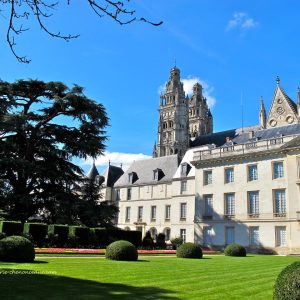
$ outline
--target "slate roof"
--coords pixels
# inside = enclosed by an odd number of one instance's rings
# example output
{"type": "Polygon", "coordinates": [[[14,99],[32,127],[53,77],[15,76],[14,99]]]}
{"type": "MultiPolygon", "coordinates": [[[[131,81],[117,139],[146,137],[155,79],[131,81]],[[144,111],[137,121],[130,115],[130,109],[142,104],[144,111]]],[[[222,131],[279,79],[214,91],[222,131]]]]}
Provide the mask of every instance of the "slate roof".
{"type": "Polygon", "coordinates": [[[119,167],[111,165],[109,165],[105,170],[102,175],[103,180],[102,184],[107,187],[113,187],[114,183],[124,174],[124,171],[119,167]]]}
{"type": "Polygon", "coordinates": [[[95,180],[96,176],[100,174],[99,173],[95,165],[95,164],[94,162],[91,168],[87,174],[86,177],[91,180],[95,180]]]}
{"type": "Polygon", "coordinates": [[[170,155],[172,156],[167,156],[143,160],[135,161],[130,167],[119,179],[115,184],[115,187],[135,185],[152,184],[156,184],[160,182],[166,182],[171,181],[178,167],[179,163],[177,155],[170,155]],[[163,174],[159,180],[153,180],[153,170],[161,168],[163,174]],[[137,174],[137,179],[131,184],[129,183],[128,178],[128,174],[133,172],[137,174]]]}
{"type": "Polygon", "coordinates": [[[261,129],[257,126],[249,127],[242,129],[241,128],[224,131],[202,136],[197,137],[194,141],[191,142],[191,147],[201,146],[211,144],[215,144],[217,148],[226,145],[226,138],[229,137],[234,144],[243,144],[254,140],[269,139],[282,136],[295,135],[300,134],[300,124],[295,124],[267,129],[261,129]],[[253,131],[253,137],[250,137],[249,131],[253,131]]]}

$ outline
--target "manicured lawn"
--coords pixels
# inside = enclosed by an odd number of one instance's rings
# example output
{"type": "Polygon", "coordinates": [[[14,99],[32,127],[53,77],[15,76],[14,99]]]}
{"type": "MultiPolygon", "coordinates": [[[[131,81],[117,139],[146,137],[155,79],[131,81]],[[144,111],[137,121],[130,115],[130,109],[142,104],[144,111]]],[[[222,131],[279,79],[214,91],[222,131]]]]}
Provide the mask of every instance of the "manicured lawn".
{"type": "Polygon", "coordinates": [[[110,299],[120,299],[124,300],[141,299],[203,299],[207,300],[212,299],[272,299],[272,293],[274,282],[279,272],[287,265],[300,259],[296,257],[250,256],[243,258],[226,257],[214,255],[201,260],[187,259],[178,259],[174,257],[164,257],[140,256],[139,262],[122,262],[110,261],[97,257],[90,258],[84,257],[72,257],[62,258],[40,257],[36,259],[36,263],[30,264],[0,263],[0,299],[110,299]],[[25,273],[20,275],[21,269],[25,273]]]}

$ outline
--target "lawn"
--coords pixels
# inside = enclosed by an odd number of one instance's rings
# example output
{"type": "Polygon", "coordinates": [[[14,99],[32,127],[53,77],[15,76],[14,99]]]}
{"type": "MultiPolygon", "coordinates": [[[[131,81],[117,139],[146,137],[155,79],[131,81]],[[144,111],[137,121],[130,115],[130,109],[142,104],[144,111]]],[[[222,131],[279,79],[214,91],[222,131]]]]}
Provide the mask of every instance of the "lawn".
{"type": "Polygon", "coordinates": [[[0,299],[110,299],[120,299],[124,300],[141,299],[201,299],[256,299],[271,300],[274,282],[279,272],[287,265],[300,259],[296,257],[262,256],[249,256],[245,258],[226,257],[213,255],[201,260],[187,259],[178,259],[174,257],[168,257],[140,256],[139,262],[125,262],[109,261],[99,257],[70,257],[64,258],[44,257],[38,257],[34,264],[0,263],[0,299]]]}

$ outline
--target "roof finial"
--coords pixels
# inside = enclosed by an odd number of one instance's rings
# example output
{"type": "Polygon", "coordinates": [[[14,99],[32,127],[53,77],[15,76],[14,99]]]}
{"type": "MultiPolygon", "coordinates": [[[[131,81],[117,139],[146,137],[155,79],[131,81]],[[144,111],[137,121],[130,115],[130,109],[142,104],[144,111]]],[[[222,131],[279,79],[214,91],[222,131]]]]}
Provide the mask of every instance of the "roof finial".
{"type": "Polygon", "coordinates": [[[174,66],[176,69],[176,57],[174,57],[174,66]]]}
{"type": "Polygon", "coordinates": [[[109,159],[108,163],[109,167],[111,163],[109,159]]]}
{"type": "Polygon", "coordinates": [[[279,86],[280,83],[280,79],[278,75],[277,74],[276,81],[277,85],[279,86]]]}
{"type": "Polygon", "coordinates": [[[121,162],[120,167],[122,170],[122,164],[121,162]]]}
{"type": "Polygon", "coordinates": [[[93,166],[95,166],[95,158],[93,158],[93,166]]]}

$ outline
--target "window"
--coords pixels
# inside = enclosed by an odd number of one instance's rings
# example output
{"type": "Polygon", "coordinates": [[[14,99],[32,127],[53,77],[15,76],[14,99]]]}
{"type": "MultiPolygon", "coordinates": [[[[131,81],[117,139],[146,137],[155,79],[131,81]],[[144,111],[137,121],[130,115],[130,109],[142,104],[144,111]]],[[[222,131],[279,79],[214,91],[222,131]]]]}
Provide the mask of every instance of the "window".
{"type": "Polygon", "coordinates": [[[279,190],[274,190],[273,194],[274,200],[274,213],[276,217],[284,217],[286,213],[286,201],[285,190],[281,190],[283,189],[279,190]]]}
{"type": "Polygon", "coordinates": [[[142,221],[143,217],[143,208],[144,207],[140,206],[138,208],[138,221],[142,221]]]}
{"type": "Polygon", "coordinates": [[[130,221],[130,216],[131,208],[130,207],[126,207],[126,211],[125,220],[126,222],[130,221]]]}
{"type": "Polygon", "coordinates": [[[210,226],[204,226],[203,229],[203,244],[206,246],[208,246],[212,244],[212,227],[210,226]]]}
{"type": "Polygon", "coordinates": [[[120,200],[120,189],[116,189],[116,200],[120,200]]]}
{"type": "Polygon", "coordinates": [[[132,191],[131,188],[128,188],[127,191],[127,200],[131,200],[132,195],[132,191]]]}
{"type": "Polygon", "coordinates": [[[248,192],[248,213],[250,217],[252,216],[254,217],[259,215],[259,192],[257,191],[250,191],[252,192],[248,192]]]}
{"type": "Polygon", "coordinates": [[[249,227],[249,242],[250,246],[255,246],[253,247],[259,246],[259,227],[255,227],[257,226],[253,227],[249,227]]]}
{"type": "Polygon", "coordinates": [[[229,183],[234,182],[234,169],[232,168],[226,168],[225,171],[225,183],[229,183]]]}
{"type": "Polygon", "coordinates": [[[251,181],[258,180],[258,176],[257,165],[251,165],[249,166],[248,167],[248,181],[251,181]]]}
{"type": "Polygon", "coordinates": [[[212,184],[212,170],[206,170],[208,171],[204,171],[204,185],[212,184]]]}
{"type": "Polygon", "coordinates": [[[286,246],[286,227],[284,226],[276,226],[275,229],[275,243],[276,247],[282,247],[286,246]]]}
{"type": "Polygon", "coordinates": [[[156,240],[157,236],[157,229],[153,227],[151,228],[150,229],[150,233],[153,240],[156,240]]]}
{"type": "Polygon", "coordinates": [[[181,181],[181,193],[185,192],[186,190],[187,192],[187,181],[181,181]]]}
{"type": "Polygon", "coordinates": [[[226,227],[225,230],[225,243],[226,245],[231,244],[235,242],[235,228],[233,227],[226,227]]]}
{"type": "Polygon", "coordinates": [[[186,241],[186,229],[180,229],[180,236],[182,239],[184,244],[186,241]]]}
{"type": "Polygon", "coordinates": [[[158,180],[158,170],[156,169],[157,170],[153,170],[153,180],[158,180]]]}
{"type": "Polygon", "coordinates": [[[233,193],[227,193],[229,194],[225,194],[225,215],[230,217],[234,217],[235,213],[235,194],[233,193]]]}
{"type": "Polygon", "coordinates": [[[284,177],[283,162],[273,162],[273,178],[275,179],[282,178],[284,177]]]}
{"type": "Polygon", "coordinates": [[[207,218],[211,218],[213,215],[213,195],[205,195],[203,196],[204,202],[204,217],[207,218]]]}
{"type": "Polygon", "coordinates": [[[132,183],[133,181],[133,173],[129,173],[128,176],[128,183],[132,183]]]}
{"type": "Polygon", "coordinates": [[[164,231],[165,237],[165,241],[169,241],[171,236],[171,229],[169,228],[165,228],[164,231]]]}
{"type": "Polygon", "coordinates": [[[151,206],[151,219],[152,221],[156,220],[156,206],[151,206]]]}
{"type": "Polygon", "coordinates": [[[186,217],[186,203],[180,203],[180,219],[184,219],[185,221],[186,217]]]}
{"type": "Polygon", "coordinates": [[[186,177],[188,174],[191,168],[189,164],[185,162],[181,164],[181,176],[186,177]]]}
{"type": "Polygon", "coordinates": [[[166,205],[165,208],[165,218],[166,220],[170,220],[171,206],[172,205],[166,205]]]}

